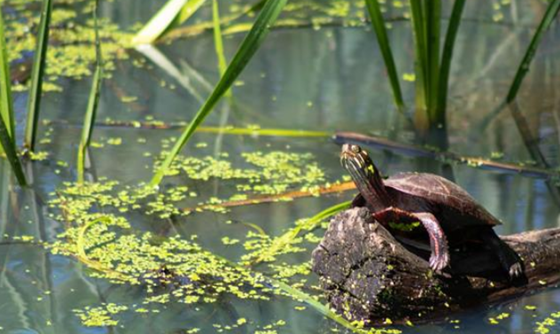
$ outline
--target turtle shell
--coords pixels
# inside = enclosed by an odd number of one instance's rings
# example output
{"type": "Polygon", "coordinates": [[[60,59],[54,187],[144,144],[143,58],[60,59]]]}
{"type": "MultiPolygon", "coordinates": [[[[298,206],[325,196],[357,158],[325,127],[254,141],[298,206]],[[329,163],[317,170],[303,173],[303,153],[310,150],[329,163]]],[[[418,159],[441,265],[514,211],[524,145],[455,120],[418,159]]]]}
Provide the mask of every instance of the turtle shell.
{"type": "Polygon", "coordinates": [[[386,187],[391,188],[399,192],[409,194],[422,199],[432,206],[436,206],[445,211],[457,212],[464,217],[466,216],[470,217],[467,223],[477,225],[485,225],[494,226],[502,223],[490,213],[462,188],[456,184],[442,177],[433,174],[423,173],[398,173],[385,180],[384,183],[386,187]]]}

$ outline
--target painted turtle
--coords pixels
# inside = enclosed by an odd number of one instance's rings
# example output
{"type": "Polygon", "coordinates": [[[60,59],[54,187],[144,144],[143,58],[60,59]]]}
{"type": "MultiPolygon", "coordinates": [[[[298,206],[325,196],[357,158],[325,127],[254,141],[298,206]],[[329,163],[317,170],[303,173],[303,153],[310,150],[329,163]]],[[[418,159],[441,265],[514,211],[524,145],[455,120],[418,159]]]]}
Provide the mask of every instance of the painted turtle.
{"type": "Polygon", "coordinates": [[[426,244],[425,231],[427,231],[431,253],[429,263],[431,268],[438,272],[448,266],[450,261],[448,244],[454,249],[466,243],[484,247],[496,254],[502,266],[512,279],[523,275],[523,268],[520,257],[494,233],[493,226],[500,224],[499,220],[480,205],[463,189],[449,180],[433,174],[421,173],[399,173],[383,181],[380,173],[366,152],[359,145],[344,144],[341,153],[341,164],[350,174],[360,192],[353,201],[353,206],[365,206],[369,208],[374,218],[405,244],[417,246],[419,240],[426,244]],[[418,228],[422,224],[425,230],[418,228]]]}

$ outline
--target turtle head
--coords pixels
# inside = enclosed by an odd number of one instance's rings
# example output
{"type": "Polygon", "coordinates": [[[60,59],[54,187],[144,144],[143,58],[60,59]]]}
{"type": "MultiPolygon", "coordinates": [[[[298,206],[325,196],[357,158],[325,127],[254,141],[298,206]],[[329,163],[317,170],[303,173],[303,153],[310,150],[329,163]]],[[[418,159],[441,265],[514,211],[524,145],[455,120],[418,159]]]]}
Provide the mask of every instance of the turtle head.
{"type": "Polygon", "coordinates": [[[343,144],[340,158],[341,164],[347,171],[350,175],[356,186],[364,198],[369,203],[377,203],[380,199],[383,203],[387,202],[387,195],[381,175],[366,151],[361,148],[360,146],[352,144],[343,144]]]}
{"type": "Polygon", "coordinates": [[[341,154],[340,156],[341,164],[351,175],[353,175],[352,171],[358,172],[363,174],[369,178],[374,176],[374,174],[379,174],[376,167],[369,156],[367,151],[363,150],[359,145],[349,144],[343,144],[341,154]]]}

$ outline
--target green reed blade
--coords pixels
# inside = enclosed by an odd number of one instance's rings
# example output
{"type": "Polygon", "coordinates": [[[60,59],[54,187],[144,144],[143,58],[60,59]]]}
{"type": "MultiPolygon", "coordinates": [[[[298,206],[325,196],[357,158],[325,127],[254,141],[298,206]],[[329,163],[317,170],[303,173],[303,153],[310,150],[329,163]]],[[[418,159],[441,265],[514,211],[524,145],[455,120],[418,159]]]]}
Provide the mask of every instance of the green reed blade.
{"type": "Polygon", "coordinates": [[[24,146],[31,151],[33,151],[35,147],[40,105],[42,92],[42,86],[48,45],[49,29],[52,10],[52,0],[44,0],[41,15],[38,37],[31,77],[31,84],[29,92],[27,110],[28,111],[27,118],[24,141],[24,146]]]}
{"type": "Polygon", "coordinates": [[[11,82],[9,68],[9,60],[7,56],[7,51],[6,42],[4,34],[4,22],[0,11],[0,140],[1,148],[6,156],[10,164],[18,182],[22,187],[27,184],[24,172],[20,161],[16,151],[14,118],[12,97],[11,92],[11,82]]]}
{"type": "Polygon", "coordinates": [[[425,28],[424,24],[425,22],[421,5],[420,0],[410,0],[411,15],[412,19],[412,24],[415,46],[415,65],[416,79],[415,83],[416,89],[416,112],[426,113],[428,100],[427,99],[429,86],[427,80],[427,74],[428,64],[425,28]]]}
{"type": "Polygon", "coordinates": [[[425,71],[428,75],[427,79],[429,86],[428,107],[430,118],[432,124],[437,124],[441,122],[441,115],[437,115],[437,110],[436,108],[438,95],[439,69],[440,35],[441,7],[441,0],[433,0],[429,1],[423,1],[424,7],[426,32],[427,54],[427,70],[425,71]]]}
{"type": "MultiPolygon", "coordinates": [[[[14,138],[15,128],[12,97],[11,92],[11,81],[9,67],[9,60],[7,54],[7,49],[4,31],[4,25],[2,16],[0,12],[0,114],[6,127],[7,134],[10,138],[14,138]]],[[[15,151],[15,140],[11,140],[13,145],[15,151]]]]}
{"type": "Polygon", "coordinates": [[[221,77],[226,72],[227,64],[224,52],[223,42],[220,24],[220,20],[218,2],[217,0],[213,0],[213,19],[214,33],[215,49],[218,59],[219,72],[221,77]]]}
{"type": "Polygon", "coordinates": [[[545,33],[557,15],[560,9],[560,0],[553,0],[549,2],[547,10],[534,35],[518,68],[506,98],[506,103],[510,103],[515,99],[524,78],[529,69],[530,64],[545,33]]]}
{"type": "Polygon", "coordinates": [[[445,115],[446,109],[448,89],[449,78],[452,56],[453,58],[453,51],[458,29],[460,25],[462,13],[466,2],[466,0],[455,0],[445,38],[439,74],[439,81],[437,107],[437,114],[445,115]]]}
{"type": "Polygon", "coordinates": [[[145,44],[149,44],[154,42],[163,35],[170,29],[178,25],[183,23],[188,19],[204,4],[206,0],[169,0],[132,39],[132,45],[145,44]]]}
{"type": "Polygon", "coordinates": [[[26,179],[19,159],[15,148],[15,144],[13,139],[10,135],[7,127],[4,121],[3,117],[0,117],[0,143],[2,146],[18,182],[22,186],[26,186],[26,179]]]}
{"type": "Polygon", "coordinates": [[[394,59],[388,37],[384,21],[378,1],[379,0],[366,0],[366,5],[371,19],[371,23],[377,37],[379,47],[383,57],[392,89],[395,103],[400,110],[404,109],[404,103],[400,86],[399,79],[394,59]]]}
{"type": "Polygon", "coordinates": [[[243,41],[230,64],[209,97],[186,128],[159,169],[155,174],[150,183],[153,186],[157,186],[161,181],[166,171],[180,151],[190,138],[196,129],[213,109],[215,105],[233,83],[263,42],[271,27],[287,2],[287,0],[268,0],[258,15],[254,25],[243,41]]]}
{"type": "Polygon", "coordinates": [[[292,228],[279,237],[278,238],[274,238],[271,244],[263,254],[258,258],[251,262],[251,266],[261,262],[265,259],[275,257],[279,252],[292,243],[302,230],[311,231],[318,227],[321,222],[334,215],[351,207],[352,201],[346,201],[334,205],[318,213],[304,222],[292,228]]]}
{"type": "MultiPolygon", "coordinates": [[[[224,51],[222,34],[221,29],[220,18],[219,13],[218,0],[213,0],[213,20],[214,34],[215,50],[217,55],[218,61],[218,65],[220,76],[223,76],[227,68],[227,63],[224,51]]],[[[232,98],[232,92],[230,88],[225,94],[228,98],[232,98]]]]}
{"type": "MultiPolygon", "coordinates": [[[[258,273],[275,288],[282,291],[294,299],[305,303],[310,306],[316,311],[320,313],[339,324],[351,331],[355,333],[365,334],[369,333],[373,333],[375,332],[360,328],[333,311],[326,305],[321,304],[317,299],[301,290],[274,278],[258,273]]],[[[245,271],[249,270],[248,268],[231,261],[217,254],[213,253],[211,254],[215,257],[223,261],[228,265],[241,271],[245,271]]],[[[399,333],[397,330],[395,333],[399,333]]]]}
{"type": "MultiPolygon", "coordinates": [[[[375,333],[375,330],[368,330],[358,327],[338,314],[331,310],[328,306],[321,303],[310,295],[290,285],[279,280],[274,279],[266,276],[266,279],[279,289],[285,292],[295,299],[300,300],[310,306],[316,311],[320,313],[344,327],[354,333],[366,334],[369,333],[375,333]]],[[[395,333],[399,333],[397,330],[395,333]]]]}
{"type": "Polygon", "coordinates": [[[101,46],[97,14],[99,0],[96,0],[93,12],[95,36],[95,46],[96,58],[95,69],[86,112],[83,125],[80,143],[78,148],[77,171],[78,176],[77,178],[79,183],[84,182],[85,161],[87,148],[89,147],[94,126],[99,100],[102,76],[103,76],[101,46]]]}

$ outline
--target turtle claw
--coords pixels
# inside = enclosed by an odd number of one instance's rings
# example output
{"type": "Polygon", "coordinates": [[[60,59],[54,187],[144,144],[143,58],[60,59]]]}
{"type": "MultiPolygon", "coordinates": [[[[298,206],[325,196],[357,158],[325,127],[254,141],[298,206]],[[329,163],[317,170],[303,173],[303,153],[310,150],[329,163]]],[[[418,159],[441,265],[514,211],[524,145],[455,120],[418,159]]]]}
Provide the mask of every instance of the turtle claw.
{"type": "Polygon", "coordinates": [[[449,265],[449,254],[445,253],[439,256],[433,255],[430,257],[429,264],[432,270],[437,273],[441,273],[443,269],[449,265]]]}
{"type": "Polygon", "coordinates": [[[508,272],[511,279],[514,279],[519,277],[522,276],[523,272],[523,270],[522,266],[520,262],[518,262],[514,264],[509,268],[509,272],[508,272]]]}

